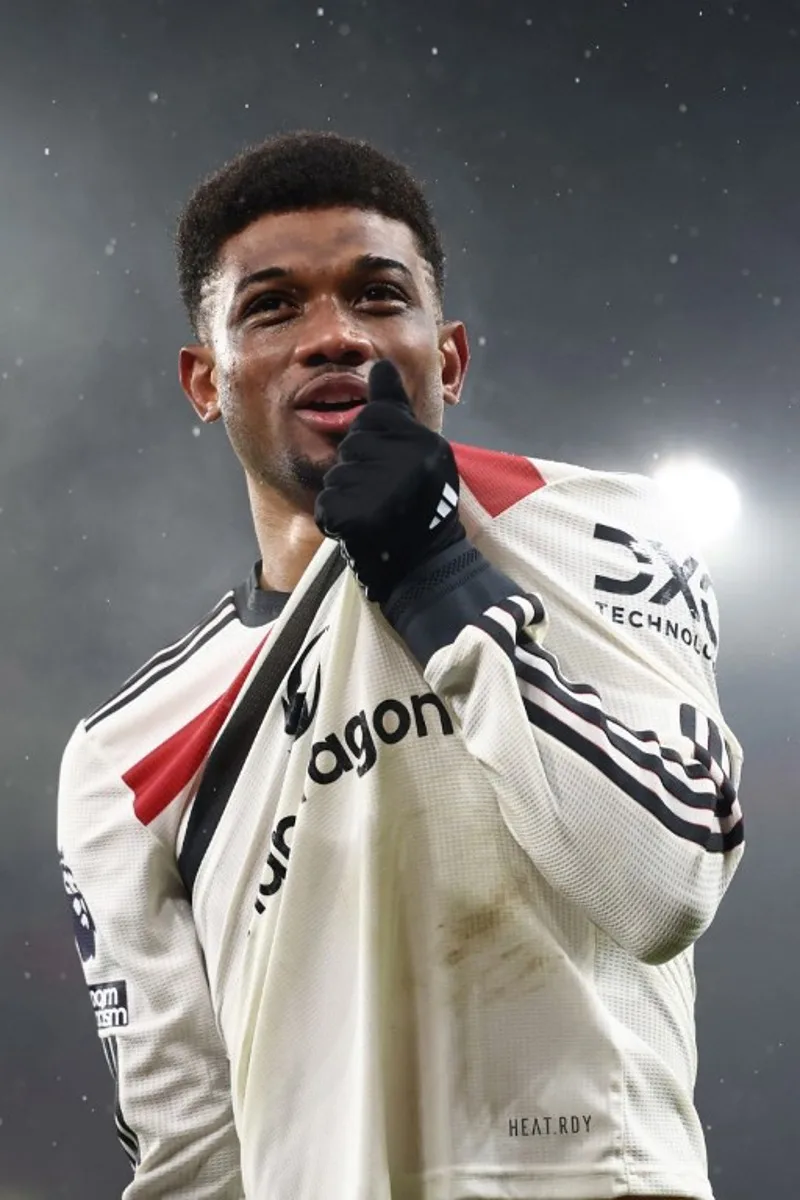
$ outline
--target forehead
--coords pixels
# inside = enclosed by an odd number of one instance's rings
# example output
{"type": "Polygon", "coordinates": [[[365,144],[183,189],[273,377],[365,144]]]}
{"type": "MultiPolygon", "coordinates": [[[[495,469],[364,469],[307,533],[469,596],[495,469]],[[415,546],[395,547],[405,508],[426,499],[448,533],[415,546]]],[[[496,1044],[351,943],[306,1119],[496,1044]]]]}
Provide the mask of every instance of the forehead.
{"type": "Polygon", "coordinates": [[[236,279],[260,269],[276,266],[298,274],[322,276],[346,269],[353,260],[366,254],[399,259],[416,275],[425,272],[427,265],[417,248],[414,234],[404,223],[377,213],[351,208],[333,208],[320,210],[290,212],[263,216],[229,239],[222,248],[218,262],[218,275],[227,282],[235,284],[236,279]]]}

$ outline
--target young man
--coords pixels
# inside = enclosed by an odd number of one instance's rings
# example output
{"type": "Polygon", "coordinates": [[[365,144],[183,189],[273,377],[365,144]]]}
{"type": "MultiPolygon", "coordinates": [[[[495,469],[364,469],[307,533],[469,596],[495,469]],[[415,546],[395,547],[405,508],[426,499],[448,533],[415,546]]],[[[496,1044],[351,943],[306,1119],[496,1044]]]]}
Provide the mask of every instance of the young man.
{"type": "Polygon", "coordinates": [[[197,340],[180,352],[180,382],[202,421],[222,421],[246,476],[261,561],[189,635],[155,656],[73,733],[61,771],[58,839],[77,941],[105,1054],[116,1079],[118,1132],[135,1170],[125,1200],[592,1200],[628,1196],[711,1198],[701,1127],[692,1102],[695,1073],[693,943],[709,924],[742,854],[739,745],[720,715],[714,680],[718,616],[710,581],[645,479],[449,444],[440,434],[444,407],[458,402],[469,357],[464,326],[442,318],[443,252],[426,201],[408,171],[367,145],[324,134],[282,136],[246,153],[199,187],[184,212],[177,235],[182,292],[197,340]]]}

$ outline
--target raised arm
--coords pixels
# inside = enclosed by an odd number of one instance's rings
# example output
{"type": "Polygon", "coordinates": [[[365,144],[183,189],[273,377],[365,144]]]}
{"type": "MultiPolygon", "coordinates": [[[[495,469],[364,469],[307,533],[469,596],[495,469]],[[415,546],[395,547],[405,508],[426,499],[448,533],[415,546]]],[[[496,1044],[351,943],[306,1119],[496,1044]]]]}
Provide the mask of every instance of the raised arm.
{"type": "Polygon", "coordinates": [[[667,960],[689,945],[709,924],[742,853],[742,822],[736,794],[740,764],[739,746],[721,720],[711,668],[679,639],[677,655],[649,619],[666,620],[663,602],[678,589],[696,625],[709,618],[710,583],[697,572],[698,560],[670,541],[672,531],[649,481],[635,476],[609,476],[577,471],[509,509],[486,543],[510,573],[493,566],[467,536],[459,517],[460,480],[452,449],[441,434],[417,422],[397,370],[385,361],[372,368],[369,402],[350,427],[315,505],[322,531],[337,539],[368,600],[374,600],[422,667],[428,684],[455,709],[468,749],[486,769],[508,828],[546,879],[632,954],[652,964],[667,960]],[[621,597],[655,576],[642,568],[655,557],[671,566],[672,578],[656,594],[648,621],[622,628],[597,609],[596,588],[616,586],[621,597]],[[624,579],[629,552],[638,566],[633,583],[624,579]],[[544,636],[551,605],[552,638],[544,636]]]}
{"type": "MultiPolygon", "coordinates": [[[[539,528],[535,501],[526,509],[532,562],[543,559],[535,544],[573,539],[573,546],[557,559],[554,580],[540,579],[559,615],[552,638],[573,664],[569,678],[549,640],[547,606],[538,594],[497,570],[468,542],[453,546],[415,572],[384,607],[387,616],[419,662],[431,687],[455,709],[468,748],[487,770],[509,829],[543,875],[621,945],[646,963],[664,962],[693,942],[708,927],[741,857],[744,830],[737,793],[741,764],[741,749],[720,714],[711,668],[694,645],[666,643],[664,609],[653,608],[649,620],[622,627],[598,611],[590,581],[625,577],[618,545],[601,535],[606,526],[573,518],[560,529],[552,514],[560,506],[539,502],[539,528]]],[[[631,525],[652,511],[645,481],[617,485],[620,523],[631,525]]],[[[708,576],[698,573],[683,586],[705,589],[691,597],[699,614],[710,593],[708,576]]],[[[654,538],[665,561],[689,561],[654,538]]]]}

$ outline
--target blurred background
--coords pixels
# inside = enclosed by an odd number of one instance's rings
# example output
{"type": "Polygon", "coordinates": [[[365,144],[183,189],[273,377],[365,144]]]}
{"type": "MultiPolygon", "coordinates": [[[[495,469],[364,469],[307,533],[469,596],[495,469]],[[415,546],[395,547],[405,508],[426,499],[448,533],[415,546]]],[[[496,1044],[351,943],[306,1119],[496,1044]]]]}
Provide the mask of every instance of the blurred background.
{"type": "Polygon", "coordinates": [[[243,146],[277,131],[303,127],[363,136],[405,159],[425,182],[442,225],[449,258],[448,315],[466,319],[474,352],[466,399],[447,427],[452,439],[599,467],[648,472],[689,452],[726,474],[742,498],[739,522],[707,545],[723,614],[719,686],[725,713],[746,749],[742,792],[750,848],[714,925],[698,946],[699,1103],[718,1200],[800,1195],[795,1135],[798,1100],[798,802],[800,458],[800,5],[792,0],[451,0],[196,1],[0,0],[0,508],[3,838],[0,842],[0,1200],[109,1200],[131,1177],[114,1135],[111,1088],[75,952],[55,844],[55,796],[60,755],[72,728],[147,657],[191,628],[258,557],[240,472],[219,425],[200,429],[176,382],[177,348],[188,336],[174,281],[171,236],[178,208],[197,180],[243,146]]]}

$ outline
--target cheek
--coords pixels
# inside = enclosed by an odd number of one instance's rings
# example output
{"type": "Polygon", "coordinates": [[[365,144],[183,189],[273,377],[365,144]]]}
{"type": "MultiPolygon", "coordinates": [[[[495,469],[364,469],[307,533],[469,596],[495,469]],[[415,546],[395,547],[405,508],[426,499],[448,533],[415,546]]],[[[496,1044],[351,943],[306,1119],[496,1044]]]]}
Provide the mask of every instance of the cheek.
{"type": "Polygon", "coordinates": [[[267,414],[274,408],[274,367],[265,356],[250,351],[232,355],[228,363],[224,376],[224,387],[232,404],[243,410],[257,411],[267,414]]]}
{"type": "Polygon", "coordinates": [[[444,405],[441,377],[438,360],[431,364],[422,381],[418,394],[417,415],[419,420],[428,427],[438,430],[442,427],[442,413],[444,405]]]}
{"type": "Polygon", "coordinates": [[[426,330],[403,347],[397,357],[396,362],[402,373],[409,381],[413,381],[420,394],[426,396],[438,396],[441,391],[441,357],[437,342],[431,339],[430,333],[426,330]]]}

